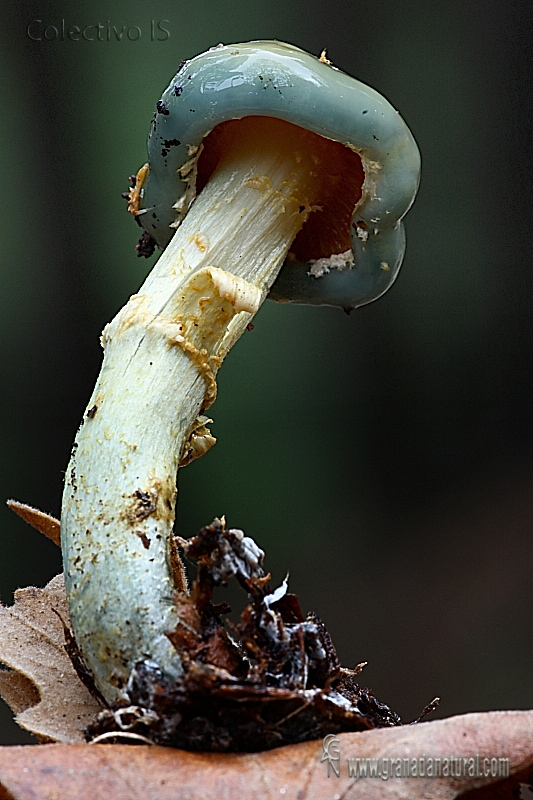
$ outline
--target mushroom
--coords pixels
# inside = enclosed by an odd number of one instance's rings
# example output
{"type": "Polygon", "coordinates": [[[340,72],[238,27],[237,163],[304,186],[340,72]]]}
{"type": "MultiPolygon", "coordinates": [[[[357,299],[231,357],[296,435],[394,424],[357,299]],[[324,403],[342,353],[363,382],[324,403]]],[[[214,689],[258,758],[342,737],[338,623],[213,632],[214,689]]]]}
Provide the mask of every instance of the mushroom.
{"type": "Polygon", "coordinates": [[[71,621],[76,642],[101,694],[108,702],[127,696],[128,679],[137,662],[155,663],[172,680],[182,673],[182,664],[166,634],[179,623],[174,596],[187,588],[173,538],[177,468],[202,454],[214,443],[203,414],[216,398],[216,375],[222,361],[268,295],[279,301],[337,305],[348,311],[381,295],[396,278],[404,253],[403,217],[415,197],[419,173],[419,152],[402,118],[382,96],[328,64],[288,44],[269,41],[216,47],[183,64],[158,103],[148,139],[149,162],[138,173],[128,197],[130,210],[144,228],[142,251],[147,251],[148,235],[164,251],[146,281],[102,332],[103,366],[79,429],[66,475],[61,520],[62,548],[71,621]]]}

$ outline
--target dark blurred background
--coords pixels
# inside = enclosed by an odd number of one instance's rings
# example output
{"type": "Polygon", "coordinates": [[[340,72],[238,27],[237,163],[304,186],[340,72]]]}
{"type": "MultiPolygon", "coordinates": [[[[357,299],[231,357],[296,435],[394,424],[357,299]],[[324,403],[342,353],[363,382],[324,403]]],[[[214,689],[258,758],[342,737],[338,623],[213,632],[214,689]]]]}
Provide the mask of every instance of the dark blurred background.
{"type": "MultiPolygon", "coordinates": [[[[89,3],[4,3],[1,26],[2,164],[1,315],[2,357],[0,498],[14,497],[59,516],[63,476],[72,441],[102,361],[98,334],[144,278],[152,263],[135,257],[138,231],[119,196],[145,158],[145,139],[155,103],[182,61],[213,45],[262,38],[284,39],[318,55],[325,46],[332,63],[381,91],[399,109],[417,138],[424,159],[420,194],[407,219],[407,256],[398,281],[384,298],[347,316],[338,310],[266,305],[222,367],[213,415],[217,447],[180,473],[177,530],[187,537],[221,513],[264,547],[276,583],[287,573],[304,609],[315,609],[327,623],[345,666],[368,660],[363,681],[408,721],[437,694],[443,697],[438,716],[477,710],[533,707],[532,561],[533,477],[531,402],[533,277],[530,263],[531,209],[527,153],[531,146],[531,93],[525,63],[531,46],[532,2],[490,0],[481,3],[381,0],[356,5],[338,0],[216,0],[89,3]],[[68,25],[125,25],[131,39],[88,41],[34,40],[49,25],[61,28],[61,19],[68,25]]],[[[59,549],[1,507],[0,596],[8,604],[17,586],[44,585],[60,568],[59,549]]],[[[2,703],[0,742],[28,741],[2,703]]]]}

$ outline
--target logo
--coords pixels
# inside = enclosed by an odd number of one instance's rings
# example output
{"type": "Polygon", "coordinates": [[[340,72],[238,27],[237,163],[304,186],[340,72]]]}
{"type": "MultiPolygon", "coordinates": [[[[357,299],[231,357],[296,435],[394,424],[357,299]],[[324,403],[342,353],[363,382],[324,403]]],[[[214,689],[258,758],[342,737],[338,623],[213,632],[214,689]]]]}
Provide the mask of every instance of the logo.
{"type": "Polygon", "coordinates": [[[337,777],[340,777],[340,750],[339,746],[340,742],[338,738],[333,734],[328,734],[324,739],[322,745],[323,752],[322,754],[321,763],[327,760],[327,773],[329,779],[332,769],[337,777]]]}

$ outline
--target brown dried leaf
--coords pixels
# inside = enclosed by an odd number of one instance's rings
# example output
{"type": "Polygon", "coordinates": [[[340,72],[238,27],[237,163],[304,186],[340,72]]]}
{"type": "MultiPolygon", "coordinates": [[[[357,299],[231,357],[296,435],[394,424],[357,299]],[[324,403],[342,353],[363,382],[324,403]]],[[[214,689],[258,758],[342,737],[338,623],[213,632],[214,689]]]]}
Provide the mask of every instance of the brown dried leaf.
{"type": "Polygon", "coordinates": [[[30,679],[20,673],[9,670],[0,671],[0,695],[4,700],[17,715],[38,703],[40,698],[39,693],[30,679]]]}
{"type": "Polygon", "coordinates": [[[21,727],[33,733],[42,741],[57,741],[71,743],[84,741],[83,730],[101,709],[78,677],[64,648],[65,638],[62,620],[68,625],[69,620],[64,587],[63,576],[57,576],[43,589],[30,587],[16,591],[14,605],[10,608],[0,605],[0,662],[14,671],[0,674],[0,693],[17,715],[16,720],[21,727]]]}
{"type": "Polygon", "coordinates": [[[56,518],[29,505],[13,500],[8,500],[7,504],[10,509],[60,547],[60,523],[56,518]]]}
{"type": "Polygon", "coordinates": [[[533,770],[533,711],[515,711],[472,714],[415,725],[342,734],[338,737],[341,769],[339,779],[333,773],[328,777],[327,762],[322,760],[322,742],[314,741],[254,754],[191,753],[157,746],[98,745],[62,745],[0,748],[0,796],[16,800],[37,800],[54,797],[64,800],[123,800],[175,800],[219,798],[261,799],[285,797],[294,800],[376,800],[380,798],[401,799],[452,800],[468,792],[471,800],[519,797],[520,781],[527,782],[533,770]],[[478,754],[480,758],[508,758],[510,777],[498,783],[492,778],[457,777],[393,779],[365,778],[357,780],[348,776],[348,758],[416,758],[434,756],[472,757],[478,754]]]}

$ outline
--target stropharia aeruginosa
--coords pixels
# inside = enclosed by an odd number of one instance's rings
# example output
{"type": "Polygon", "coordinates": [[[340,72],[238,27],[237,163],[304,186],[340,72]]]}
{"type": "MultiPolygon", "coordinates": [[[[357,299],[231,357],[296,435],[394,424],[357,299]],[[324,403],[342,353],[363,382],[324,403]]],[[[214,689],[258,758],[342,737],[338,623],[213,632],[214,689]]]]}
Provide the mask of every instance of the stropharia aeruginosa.
{"type": "Polygon", "coordinates": [[[320,59],[280,42],[254,42],[214,48],[183,64],[157,104],[148,139],[148,162],[139,172],[128,195],[130,210],[145,229],[139,251],[149,253],[153,244],[165,250],[144,283],[103,332],[104,362],[75,442],[66,477],[61,521],[62,543],[69,608],[76,641],[102,695],[109,701],[127,697],[127,681],[136,662],[153,662],[171,679],[181,675],[182,663],[166,634],[178,624],[175,595],[186,590],[172,538],[177,468],[206,451],[214,441],[203,413],[216,398],[216,374],[224,357],[267,297],[286,302],[334,305],[350,310],[379,296],[394,282],[404,254],[403,218],[417,191],[420,161],[415,141],[397,111],[381,95],[320,59]]]}

